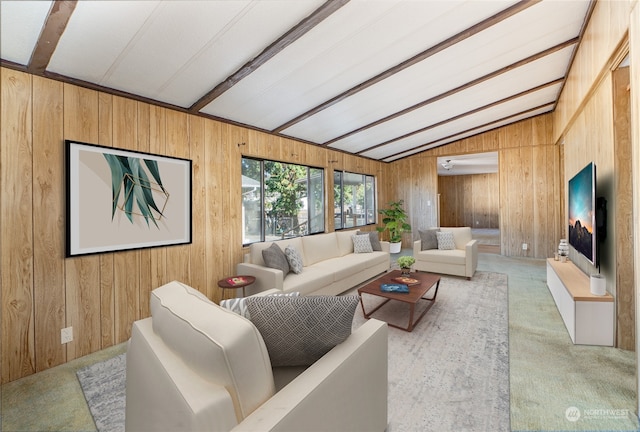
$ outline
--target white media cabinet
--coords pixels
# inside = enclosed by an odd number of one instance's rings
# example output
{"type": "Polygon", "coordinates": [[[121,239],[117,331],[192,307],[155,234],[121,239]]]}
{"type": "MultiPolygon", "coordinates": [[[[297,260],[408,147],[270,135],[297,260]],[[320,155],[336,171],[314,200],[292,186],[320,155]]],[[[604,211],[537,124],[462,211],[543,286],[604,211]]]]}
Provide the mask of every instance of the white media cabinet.
{"type": "Polygon", "coordinates": [[[574,344],[614,346],[614,299],[608,292],[603,296],[592,295],[590,289],[590,278],[571,262],[562,263],[551,258],[547,260],[547,284],[566,327],[574,344]]]}

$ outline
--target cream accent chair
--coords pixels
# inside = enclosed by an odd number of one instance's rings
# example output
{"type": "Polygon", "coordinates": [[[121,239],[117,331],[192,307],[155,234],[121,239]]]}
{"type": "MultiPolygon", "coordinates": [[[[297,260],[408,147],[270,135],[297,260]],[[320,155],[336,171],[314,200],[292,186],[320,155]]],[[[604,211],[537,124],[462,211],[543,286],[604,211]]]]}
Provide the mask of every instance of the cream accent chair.
{"type": "Polygon", "coordinates": [[[387,426],[387,324],[377,320],[369,320],[357,329],[344,341],[307,368],[294,367],[272,368],[263,338],[251,321],[215,304],[195,289],[174,281],[154,290],[151,294],[151,317],[134,322],[127,352],[126,389],[126,430],[131,432],[152,431],[367,431],[384,431],[387,426]]]}
{"type": "Polygon", "coordinates": [[[437,249],[421,250],[421,240],[414,241],[413,248],[413,255],[416,261],[413,267],[416,270],[434,273],[461,276],[466,277],[469,281],[473,276],[477,268],[478,256],[478,247],[477,240],[472,240],[471,227],[441,227],[439,231],[449,231],[453,233],[456,249],[452,250],[441,250],[437,249]]]}

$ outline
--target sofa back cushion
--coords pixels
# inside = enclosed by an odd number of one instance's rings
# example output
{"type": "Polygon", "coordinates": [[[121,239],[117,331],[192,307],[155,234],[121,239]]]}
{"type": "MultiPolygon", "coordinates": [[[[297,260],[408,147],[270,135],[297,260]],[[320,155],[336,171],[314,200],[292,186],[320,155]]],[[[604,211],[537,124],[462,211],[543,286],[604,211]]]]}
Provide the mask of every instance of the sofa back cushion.
{"type": "Polygon", "coordinates": [[[301,237],[302,239],[305,261],[305,266],[309,266],[321,261],[340,256],[340,250],[338,246],[338,241],[335,232],[328,233],[301,237]]]}
{"type": "Polygon", "coordinates": [[[449,231],[453,233],[455,245],[456,245],[456,249],[460,249],[463,250],[468,242],[472,240],[472,235],[470,227],[440,227],[441,231],[449,231]]]}
{"type": "Polygon", "coordinates": [[[279,246],[282,250],[284,252],[287,246],[290,245],[294,246],[301,255],[305,266],[307,266],[303,249],[302,237],[297,237],[295,238],[287,239],[271,242],[269,241],[251,244],[249,248],[249,262],[257,265],[266,266],[261,251],[269,247],[274,243],[279,246]]]}
{"type": "Polygon", "coordinates": [[[238,423],[276,393],[269,356],[263,339],[256,327],[248,320],[211,302],[208,298],[198,291],[177,281],[173,281],[152,291],[151,296],[151,312],[154,331],[172,351],[182,359],[187,367],[199,374],[204,379],[225,386],[233,401],[238,423]]]}
{"type": "Polygon", "coordinates": [[[352,236],[358,231],[355,230],[343,230],[337,231],[335,233],[337,239],[339,252],[338,251],[339,256],[344,256],[354,252],[352,236]]]}

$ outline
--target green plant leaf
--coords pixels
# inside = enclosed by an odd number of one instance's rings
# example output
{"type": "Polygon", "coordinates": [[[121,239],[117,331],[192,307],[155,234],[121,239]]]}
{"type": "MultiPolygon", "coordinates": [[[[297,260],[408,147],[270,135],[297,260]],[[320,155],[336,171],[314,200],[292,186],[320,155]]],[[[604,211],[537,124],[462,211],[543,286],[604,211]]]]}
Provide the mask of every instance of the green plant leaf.
{"type": "Polygon", "coordinates": [[[155,181],[161,188],[163,192],[167,193],[162,183],[157,162],[152,160],[144,159],[144,162],[155,181]]]}
{"type": "Polygon", "coordinates": [[[109,154],[103,154],[108,164],[111,171],[112,181],[112,220],[113,220],[117,206],[117,202],[119,198],[122,188],[122,184],[124,175],[121,163],[115,155],[109,154]]]}

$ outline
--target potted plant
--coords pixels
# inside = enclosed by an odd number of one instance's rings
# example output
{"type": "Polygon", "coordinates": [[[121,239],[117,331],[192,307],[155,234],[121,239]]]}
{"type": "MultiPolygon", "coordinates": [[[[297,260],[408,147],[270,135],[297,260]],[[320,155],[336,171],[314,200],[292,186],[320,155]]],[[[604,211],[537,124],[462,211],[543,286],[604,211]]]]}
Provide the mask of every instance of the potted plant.
{"type": "Polygon", "coordinates": [[[397,262],[401,270],[403,276],[409,276],[411,266],[415,263],[415,258],[412,256],[402,256],[397,259],[397,262]]]}
{"type": "Polygon", "coordinates": [[[377,231],[382,233],[387,230],[389,231],[390,241],[390,253],[399,253],[401,249],[402,234],[411,230],[411,226],[407,222],[408,216],[403,208],[403,200],[395,202],[389,202],[389,209],[382,209],[378,211],[383,216],[382,223],[386,225],[383,227],[377,227],[377,231]]]}

